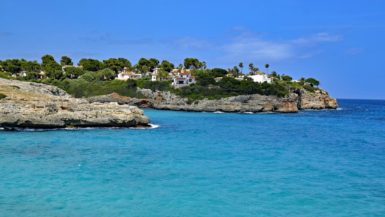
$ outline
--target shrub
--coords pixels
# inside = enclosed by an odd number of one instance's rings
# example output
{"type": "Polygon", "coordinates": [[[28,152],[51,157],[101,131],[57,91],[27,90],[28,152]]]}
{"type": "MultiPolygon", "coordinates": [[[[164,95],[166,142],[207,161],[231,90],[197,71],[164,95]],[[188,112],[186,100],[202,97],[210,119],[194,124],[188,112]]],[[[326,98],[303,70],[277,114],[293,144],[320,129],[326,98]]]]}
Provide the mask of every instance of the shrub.
{"type": "Polygon", "coordinates": [[[196,80],[199,85],[203,86],[207,86],[211,84],[215,84],[216,82],[213,76],[208,73],[197,73],[196,76],[196,80]]]}
{"type": "Polygon", "coordinates": [[[108,68],[104,69],[103,69],[96,72],[96,76],[97,80],[102,81],[113,80],[115,78],[116,74],[114,71],[108,68]]]}
{"type": "Polygon", "coordinates": [[[59,87],[63,89],[75,97],[88,97],[93,96],[110,94],[114,92],[124,96],[137,97],[136,91],[136,87],[130,86],[129,82],[119,80],[105,81],[92,81],[90,82],[82,78],[78,79],[66,79],[62,81],[51,81],[50,85],[51,84],[59,87]]]}
{"type": "Polygon", "coordinates": [[[95,72],[87,72],[81,76],[79,77],[82,79],[86,81],[91,82],[97,80],[97,78],[95,72]]]}
{"type": "Polygon", "coordinates": [[[308,83],[309,83],[314,86],[317,86],[321,83],[316,79],[312,78],[308,78],[304,81],[308,83]]]}
{"type": "Polygon", "coordinates": [[[281,78],[282,80],[287,81],[292,81],[292,77],[288,75],[282,75],[281,78]]]}
{"type": "Polygon", "coordinates": [[[6,78],[7,79],[11,77],[11,76],[8,72],[0,71],[0,78],[6,78]]]}
{"type": "Polygon", "coordinates": [[[227,72],[228,74],[227,70],[220,68],[215,68],[211,69],[211,74],[215,77],[221,77],[226,76],[227,72]]]}
{"type": "Polygon", "coordinates": [[[65,77],[70,78],[70,79],[77,78],[85,73],[85,72],[82,68],[78,67],[69,66],[71,67],[67,67],[64,69],[65,73],[65,77]]]}
{"type": "Polygon", "coordinates": [[[158,90],[161,91],[169,91],[172,89],[171,86],[171,81],[151,81],[147,79],[139,79],[141,80],[137,80],[137,85],[138,87],[146,89],[150,89],[154,91],[158,90]]]}

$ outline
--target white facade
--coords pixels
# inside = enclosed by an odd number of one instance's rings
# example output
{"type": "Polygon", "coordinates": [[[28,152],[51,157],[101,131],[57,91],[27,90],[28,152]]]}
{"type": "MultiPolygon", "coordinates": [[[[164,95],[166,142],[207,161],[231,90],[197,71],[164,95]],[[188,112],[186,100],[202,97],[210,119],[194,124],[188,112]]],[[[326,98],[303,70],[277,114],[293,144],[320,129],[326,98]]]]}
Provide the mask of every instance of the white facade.
{"type": "Polygon", "coordinates": [[[191,74],[187,73],[177,73],[173,76],[173,80],[172,85],[176,88],[178,88],[190,85],[196,83],[195,79],[191,74]]]}
{"type": "Polygon", "coordinates": [[[120,72],[116,78],[118,80],[123,80],[125,81],[129,79],[138,79],[142,77],[142,75],[141,74],[137,74],[132,72],[121,72],[121,74],[120,72]]]}
{"type": "Polygon", "coordinates": [[[151,81],[157,81],[158,79],[158,68],[155,68],[155,69],[151,76],[151,81]]]}
{"type": "Polygon", "coordinates": [[[248,77],[252,79],[254,82],[261,83],[265,82],[270,83],[271,83],[272,79],[271,81],[271,77],[270,79],[267,74],[259,74],[255,75],[249,75],[248,77]]]}

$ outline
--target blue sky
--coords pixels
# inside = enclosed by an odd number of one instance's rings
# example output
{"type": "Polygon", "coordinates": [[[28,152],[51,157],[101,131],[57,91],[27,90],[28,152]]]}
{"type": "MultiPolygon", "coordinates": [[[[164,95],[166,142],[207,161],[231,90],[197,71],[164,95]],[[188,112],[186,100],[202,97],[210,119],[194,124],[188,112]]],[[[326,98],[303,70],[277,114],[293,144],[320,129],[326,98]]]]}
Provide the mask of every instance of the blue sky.
{"type": "Polygon", "coordinates": [[[112,57],[125,57],[135,63],[140,57],[151,57],[170,60],[178,64],[186,57],[196,57],[207,62],[209,67],[230,67],[236,65],[241,61],[247,66],[250,61],[261,68],[268,62],[273,70],[298,78],[302,76],[319,78],[322,86],[334,96],[341,98],[385,99],[385,1],[377,0],[326,0],[320,1],[298,0],[273,0],[265,1],[239,0],[235,1],[171,0],[124,1],[112,0],[107,1],[93,0],[68,0],[64,1],[52,0],[42,1],[0,0],[0,59],[14,58],[39,59],[43,55],[49,53],[58,58],[63,55],[70,55],[75,61],[83,57],[102,59],[112,57]]]}

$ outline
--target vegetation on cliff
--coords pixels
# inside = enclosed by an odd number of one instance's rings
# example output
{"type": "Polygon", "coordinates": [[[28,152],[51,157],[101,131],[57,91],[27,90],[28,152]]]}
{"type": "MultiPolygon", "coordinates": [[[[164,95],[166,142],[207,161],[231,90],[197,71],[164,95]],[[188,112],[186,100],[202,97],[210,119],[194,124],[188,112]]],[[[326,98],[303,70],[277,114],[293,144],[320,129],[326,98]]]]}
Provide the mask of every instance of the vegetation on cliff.
{"type": "MultiPolygon", "coordinates": [[[[295,81],[288,75],[281,75],[273,71],[268,75],[272,82],[255,82],[247,75],[266,74],[256,67],[251,62],[248,66],[249,71],[248,74],[244,74],[244,64],[240,63],[232,68],[228,69],[224,69],[218,68],[208,69],[206,63],[194,58],[187,58],[177,68],[184,68],[190,70],[191,74],[195,77],[196,83],[180,88],[174,88],[169,80],[151,81],[149,72],[153,72],[156,68],[160,70],[164,78],[167,77],[175,67],[174,64],[166,60],[160,61],[154,58],[142,58],[133,66],[129,60],[122,58],[112,58],[102,61],[86,58],[82,59],[78,62],[78,66],[74,66],[72,59],[67,56],[63,56],[58,64],[52,55],[44,55],[40,63],[36,61],[30,61],[23,59],[12,59],[0,61],[0,77],[31,81],[55,85],[65,90],[72,95],[76,97],[85,97],[108,94],[115,92],[125,96],[136,97],[143,97],[137,92],[137,88],[144,88],[153,90],[170,91],[180,96],[185,97],[193,101],[205,98],[212,99],[216,99],[231,96],[251,94],[272,95],[282,97],[298,89],[305,89],[309,91],[313,91],[317,89],[319,81],[313,78],[305,78],[295,81]],[[134,80],[130,79],[126,81],[116,80],[117,74],[126,68],[144,76],[134,80]]],[[[265,71],[268,71],[270,64],[265,64],[265,71]]]]}

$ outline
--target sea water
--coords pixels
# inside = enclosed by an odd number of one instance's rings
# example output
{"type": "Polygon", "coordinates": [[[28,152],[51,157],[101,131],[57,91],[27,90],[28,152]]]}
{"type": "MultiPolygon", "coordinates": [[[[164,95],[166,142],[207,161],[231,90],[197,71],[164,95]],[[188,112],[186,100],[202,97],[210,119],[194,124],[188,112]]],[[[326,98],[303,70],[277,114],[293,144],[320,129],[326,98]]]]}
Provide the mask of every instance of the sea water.
{"type": "Polygon", "coordinates": [[[50,216],[147,216],[188,217],[205,216],[220,217],[243,216],[385,216],[385,101],[339,100],[341,110],[305,111],[294,114],[254,114],[204,113],[147,110],[145,112],[158,127],[153,129],[96,129],[29,132],[0,132],[0,217],[29,216],[35,217],[50,216]]]}

